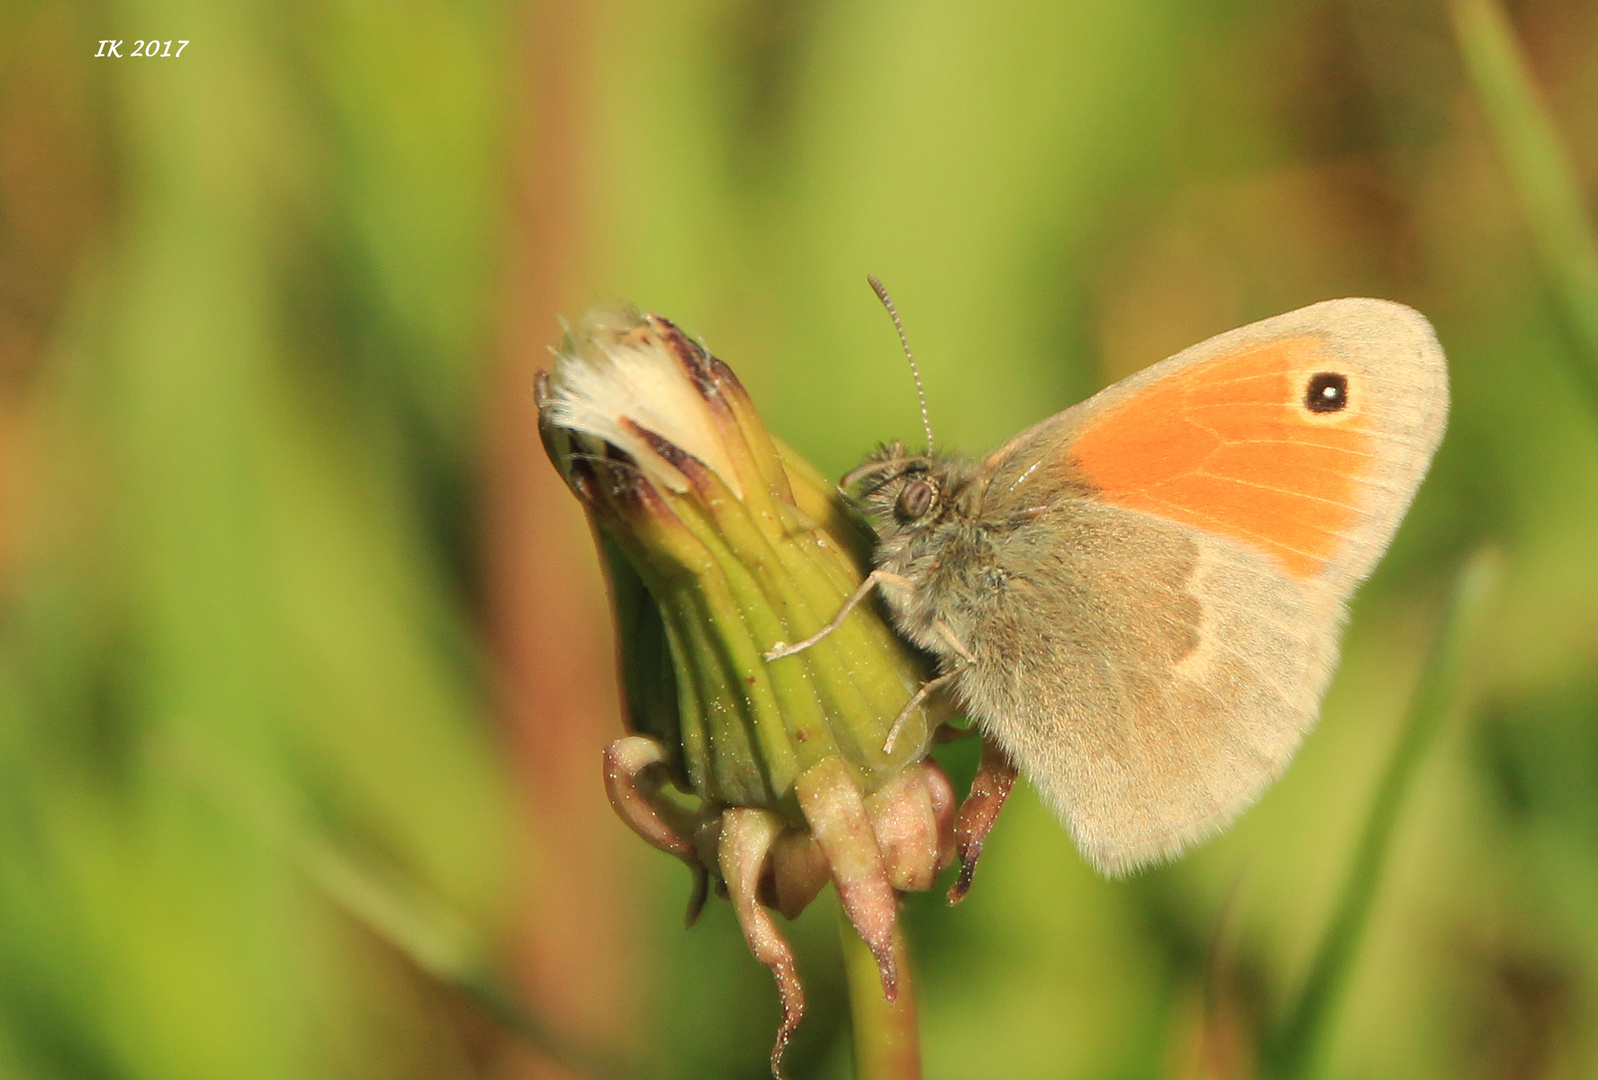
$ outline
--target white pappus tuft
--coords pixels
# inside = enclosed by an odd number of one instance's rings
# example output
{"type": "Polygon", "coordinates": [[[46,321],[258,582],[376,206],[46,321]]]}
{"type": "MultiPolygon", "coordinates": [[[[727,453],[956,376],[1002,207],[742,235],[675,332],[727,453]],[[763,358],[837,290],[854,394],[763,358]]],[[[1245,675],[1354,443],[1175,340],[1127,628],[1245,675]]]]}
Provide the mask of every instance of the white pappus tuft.
{"type": "Polygon", "coordinates": [[[681,473],[667,465],[625,421],[654,433],[706,464],[741,499],[743,488],[706,402],[677,357],[642,315],[632,308],[610,307],[589,311],[575,331],[570,331],[557,354],[552,383],[551,419],[558,426],[597,437],[629,454],[654,481],[679,494],[687,489],[681,473]]]}

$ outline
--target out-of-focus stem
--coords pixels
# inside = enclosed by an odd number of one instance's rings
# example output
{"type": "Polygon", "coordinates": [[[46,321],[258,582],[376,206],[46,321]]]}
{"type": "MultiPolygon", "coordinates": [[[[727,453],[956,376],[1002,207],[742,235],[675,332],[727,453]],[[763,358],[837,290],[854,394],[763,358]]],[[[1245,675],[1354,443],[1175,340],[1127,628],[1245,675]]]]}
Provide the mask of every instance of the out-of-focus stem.
{"type": "Polygon", "coordinates": [[[896,956],[897,994],[892,1004],[885,1000],[876,958],[840,909],[838,924],[844,960],[851,1016],[856,1080],[920,1080],[921,1072],[918,1024],[907,945],[901,924],[896,921],[893,932],[893,949],[896,956]]]}
{"type": "Polygon", "coordinates": [[[1380,782],[1338,903],[1297,1000],[1265,1051],[1265,1075],[1283,1079],[1313,1076],[1342,991],[1353,969],[1403,802],[1419,764],[1441,725],[1459,707],[1469,657],[1481,631],[1497,579],[1499,558],[1493,549],[1483,549],[1470,558],[1458,573],[1440,621],[1437,636],[1411,701],[1407,717],[1380,782]]]}
{"type": "Polygon", "coordinates": [[[1579,354],[1575,370],[1594,410],[1598,412],[1598,248],[1575,174],[1547,110],[1541,102],[1508,18],[1495,0],[1452,0],[1449,7],[1465,64],[1487,118],[1491,133],[1518,197],[1545,277],[1579,354]]]}

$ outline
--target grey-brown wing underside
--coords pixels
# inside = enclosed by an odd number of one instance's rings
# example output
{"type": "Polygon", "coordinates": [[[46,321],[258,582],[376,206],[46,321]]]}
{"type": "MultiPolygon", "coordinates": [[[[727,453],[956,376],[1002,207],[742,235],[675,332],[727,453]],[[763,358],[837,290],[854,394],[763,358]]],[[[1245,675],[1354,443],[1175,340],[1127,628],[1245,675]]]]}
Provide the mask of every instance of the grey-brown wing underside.
{"type": "MultiPolygon", "coordinates": [[[[979,659],[960,686],[969,706],[1063,818],[1090,862],[1113,874],[1172,854],[1239,814],[1282,771],[1313,720],[1335,662],[1345,600],[1385,549],[1429,464],[1446,422],[1448,395],[1444,357],[1424,317],[1386,300],[1347,299],[1324,302],[1223,334],[1163,361],[1025,432],[988,459],[982,517],[994,526],[996,587],[983,593],[968,643],[979,659]],[[1217,502],[1213,514],[1151,512],[1149,490],[1100,490],[1091,457],[1079,457],[1082,433],[1107,416],[1176,435],[1169,443],[1117,443],[1146,456],[1131,472],[1204,475],[1217,502]],[[1344,487],[1323,501],[1333,510],[1316,559],[1295,567],[1245,536],[1298,532],[1320,501],[1315,484],[1260,479],[1295,449],[1270,439],[1304,440],[1300,450],[1338,442],[1321,423],[1352,425],[1364,441],[1344,487]],[[1239,427],[1262,417],[1276,426],[1249,468],[1211,456],[1239,427]],[[1310,409],[1304,392],[1320,372],[1340,376],[1350,405],[1330,413],[1310,409]],[[1281,387],[1281,401],[1239,392],[1236,407],[1203,395],[1206,386],[1281,387]],[[1214,439],[1184,439],[1168,418],[1185,417],[1214,439]],[[1134,407],[1139,400],[1160,402],[1176,411],[1134,407]],[[1212,385],[1194,379],[1206,368],[1218,372],[1212,385]],[[1145,397],[1167,386],[1183,387],[1176,395],[1145,397]],[[1226,514],[1240,514],[1241,526],[1228,529],[1226,514]]],[[[1096,473],[1126,478],[1127,470],[1104,467],[1096,473]]]]}
{"type": "Polygon", "coordinates": [[[1004,537],[996,553],[1004,585],[987,593],[971,614],[976,665],[960,681],[959,694],[1069,828],[1085,857],[1102,872],[1115,875],[1173,854],[1225,824],[1254,800],[1282,770],[1315,718],[1319,699],[1335,662],[1342,601],[1289,579],[1259,553],[1154,516],[1073,498],[1004,537]]]}

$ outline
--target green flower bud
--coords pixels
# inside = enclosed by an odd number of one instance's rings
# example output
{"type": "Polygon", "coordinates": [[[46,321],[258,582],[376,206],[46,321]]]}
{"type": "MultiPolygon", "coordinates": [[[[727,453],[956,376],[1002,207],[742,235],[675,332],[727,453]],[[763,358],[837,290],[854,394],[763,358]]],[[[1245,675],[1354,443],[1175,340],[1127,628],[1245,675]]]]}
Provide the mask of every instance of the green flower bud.
{"type": "Polygon", "coordinates": [[[831,877],[852,922],[876,956],[886,996],[895,993],[894,888],[927,888],[952,858],[953,793],[940,769],[925,756],[935,724],[923,709],[903,710],[926,680],[921,661],[865,602],[844,611],[860,588],[871,536],[831,484],[770,435],[732,371],[662,317],[614,309],[592,312],[558,349],[553,372],[538,375],[540,426],[549,455],[589,514],[608,577],[617,628],[628,735],[605,751],[606,788],[621,818],[649,842],[685,861],[697,874],[691,921],[711,882],[732,899],[752,950],[777,976],[785,1007],[772,1069],[803,1008],[790,954],[765,906],[794,917],[831,877]],[[698,803],[691,811],[661,793],[667,781],[698,803]],[[832,627],[801,649],[768,659],[787,642],[803,642],[832,627]]]}
{"type": "Polygon", "coordinates": [[[919,666],[874,611],[863,605],[832,634],[805,652],[767,665],[761,656],[775,645],[805,638],[826,624],[860,584],[860,538],[830,487],[771,438],[732,372],[664,319],[606,310],[590,316],[560,350],[540,413],[553,458],[589,511],[603,540],[623,634],[623,674],[633,726],[669,744],[674,778],[700,797],[721,804],[774,810],[797,820],[794,784],[801,771],[840,754],[867,792],[877,788],[922,756],[930,733],[924,714],[913,717],[889,754],[883,750],[892,721],[923,680],[919,666]]]}

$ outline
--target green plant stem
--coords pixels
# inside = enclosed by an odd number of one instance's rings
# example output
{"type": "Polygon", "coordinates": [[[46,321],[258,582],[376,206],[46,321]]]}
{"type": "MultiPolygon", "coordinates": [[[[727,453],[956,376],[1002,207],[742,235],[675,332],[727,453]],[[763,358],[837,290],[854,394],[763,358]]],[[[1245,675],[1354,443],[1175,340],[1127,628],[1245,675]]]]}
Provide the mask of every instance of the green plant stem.
{"type": "Polygon", "coordinates": [[[840,907],[838,922],[850,1004],[856,1080],[919,1080],[921,1074],[918,1024],[907,944],[901,923],[895,924],[893,944],[898,964],[897,997],[892,1004],[885,1001],[875,959],[840,907]]]}
{"type": "Polygon", "coordinates": [[[1497,578],[1497,553],[1485,548],[1467,560],[1455,579],[1439,624],[1438,633],[1409,706],[1407,717],[1380,781],[1340,897],[1297,1000],[1265,1050],[1267,1075],[1285,1079],[1312,1076],[1339,1000],[1354,965],[1374,901],[1401,807],[1419,764],[1444,721],[1455,712],[1461,700],[1467,662],[1480,631],[1497,578]]]}
{"type": "Polygon", "coordinates": [[[1573,170],[1549,114],[1540,99],[1508,19],[1496,0],[1452,0],[1449,7],[1463,59],[1527,222],[1541,269],[1578,353],[1575,373],[1598,411],[1598,249],[1573,170]]]}

